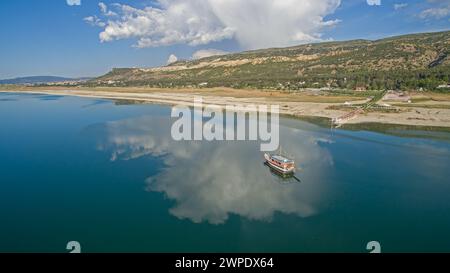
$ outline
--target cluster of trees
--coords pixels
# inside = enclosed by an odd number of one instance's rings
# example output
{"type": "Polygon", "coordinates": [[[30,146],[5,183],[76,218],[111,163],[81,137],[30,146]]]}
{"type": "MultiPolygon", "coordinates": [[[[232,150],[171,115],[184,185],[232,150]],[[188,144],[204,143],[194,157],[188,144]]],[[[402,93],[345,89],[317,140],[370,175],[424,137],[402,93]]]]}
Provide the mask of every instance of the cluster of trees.
{"type": "Polygon", "coordinates": [[[357,89],[376,90],[414,90],[439,91],[438,86],[444,84],[450,83],[450,67],[430,69],[419,71],[396,70],[390,71],[358,71],[330,74],[332,73],[322,73],[315,75],[312,72],[310,76],[298,78],[283,82],[266,80],[257,85],[262,85],[274,88],[292,89],[294,90],[304,88],[318,88],[327,87],[353,90],[357,89]]]}
{"type": "Polygon", "coordinates": [[[344,76],[339,76],[333,81],[338,88],[354,89],[360,87],[364,87],[369,90],[437,90],[438,85],[450,83],[450,68],[437,68],[435,69],[431,69],[419,71],[396,70],[390,71],[376,71],[374,72],[364,71],[357,73],[348,74],[344,76]]]}
{"type": "MultiPolygon", "coordinates": [[[[143,74],[141,78],[134,78],[136,74],[132,73],[130,69],[114,70],[108,76],[114,76],[122,74],[121,80],[113,82],[112,86],[145,86],[161,88],[186,87],[199,87],[206,82],[208,87],[222,87],[290,90],[299,90],[305,88],[336,88],[353,90],[357,89],[368,90],[414,90],[437,91],[449,91],[445,89],[437,89],[439,85],[450,83],[450,66],[441,66],[418,70],[408,70],[404,69],[390,70],[347,69],[333,70],[326,68],[322,68],[306,70],[304,74],[298,74],[299,69],[291,64],[279,64],[275,65],[246,65],[229,72],[222,68],[218,68],[207,70],[189,70],[179,74],[173,72],[162,77],[143,74]]],[[[105,85],[105,81],[91,81],[89,85],[105,85]]]]}

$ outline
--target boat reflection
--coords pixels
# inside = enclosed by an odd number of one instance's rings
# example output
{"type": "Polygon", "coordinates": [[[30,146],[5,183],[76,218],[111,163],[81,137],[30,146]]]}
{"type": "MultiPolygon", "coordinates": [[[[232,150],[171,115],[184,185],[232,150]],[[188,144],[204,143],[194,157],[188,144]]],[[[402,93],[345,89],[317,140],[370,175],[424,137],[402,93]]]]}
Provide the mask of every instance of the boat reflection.
{"type": "Polygon", "coordinates": [[[272,176],[273,177],[277,180],[276,181],[282,184],[301,183],[301,180],[294,174],[296,173],[284,173],[280,172],[273,168],[266,162],[264,162],[264,165],[269,169],[272,176]]]}
{"type": "Polygon", "coordinates": [[[300,162],[307,162],[302,173],[302,185],[293,176],[277,174],[267,170],[262,164],[257,142],[197,142],[193,141],[177,142],[170,138],[170,120],[165,118],[145,117],[102,123],[91,129],[97,133],[97,149],[108,152],[112,161],[133,160],[142,157],[150,157],[157,158],[163,162],[166,167],[155,169],[157,173],[146,180],[147,191],[163,193],[165,197],[174,202],[169,211],[172,215],[180,219],[188,219],[195,223],[207,222],[213,224],[221,224],[226,222],[230,215],[237,215],[251,220],[270,221],[277,212],[302,217],[309,217],[318,213],[330,193],[330,186],[327,177],[333,167],[333,161],[328,151],[318,143],[318,137],[313,133],[283,126],[280,132],[284,142],[291,146],[290,153],[300,162]],[[282,187],[273,180],[283,184],[290,184],[282,187]]]}

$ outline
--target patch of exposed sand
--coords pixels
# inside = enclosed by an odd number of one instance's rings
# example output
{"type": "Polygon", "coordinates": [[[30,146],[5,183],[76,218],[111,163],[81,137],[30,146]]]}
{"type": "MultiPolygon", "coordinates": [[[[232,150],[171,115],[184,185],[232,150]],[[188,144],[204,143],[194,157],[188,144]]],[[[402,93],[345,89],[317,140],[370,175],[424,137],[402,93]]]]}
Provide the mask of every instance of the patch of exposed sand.
{"type": "MultiPolygon", "coordinates": [[[[245,96],[241,95],[240,97],[232,96],[219,96],[211,95],[203,96],[201,92],[133,92],[80,90],[38,90],[16,91],[26,93],[35,93],[55,95],[73,96],[119,100],[127,100],[158,104],[175,105],[193,106],[195,96],[202,95],[204,105],[214,105],[220,108],[225,108],[226,105],[267,105],[276,104],[280,106],[280,113],[295,116],[307,116],[331,118],[336,118],[346,113],[347,111],[326,109],[330,106],[342,104],[338,103],[326,103],[293,101],[289,101],[284,98],[275,99],[269,96],[263,97],[251,97],[252,92],[248,92],[245,96]]],[[[431,126],[450,127],[450,109],[432,109],[416,107],[405,107],[398,113],[382,113],[372,112],[359,115],[348,122],[353,124],[362,123],[380,123],[410,125],[431,126]]]]}

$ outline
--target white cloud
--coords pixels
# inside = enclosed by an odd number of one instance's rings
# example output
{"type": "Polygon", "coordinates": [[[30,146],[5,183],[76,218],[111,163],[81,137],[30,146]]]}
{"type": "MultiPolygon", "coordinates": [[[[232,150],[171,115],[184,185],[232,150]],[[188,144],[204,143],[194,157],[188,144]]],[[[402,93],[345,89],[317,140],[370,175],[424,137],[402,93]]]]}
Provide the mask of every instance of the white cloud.
{"type": "Polygon", "coordinates": [[[423,10],[419,15],[420,18],[425,19],[441,19],[446,17],[450,15],[450,0],[429,0],[426,2],[428,2],[432,5],[437,5],[430,8],[423,10]]]}
{"type": "MultiPolygon", "coordinates": [[[[285,46],[322,40],[321,32],[324,28],[331,27],[340,22],[339,20],[325,20],[324,17],[333,13],[340,6],[341,0],[244,0],[158,0],[156,7],[148,7],[140,9],[125,5],[118,4],[114,6],[119,17],[114,20],[109,20],[105,28],[100,34],[100,41],[105,42],[122,39],[137,39],[136,47],[152,47],[179,44],[199,45],[234,38],[246,49],[285,46]]],[[[102,11],[108,10],[103,7],[102,11]]]]}
{"type": "Polygon", "coordinates": [[[103,27],[107,26],[105,25],[107,24],[102,21],[96,16],[88,16],[83,19],[85,22],[93,26],[103,27]]]}
{"type": "Polygon", "coordinates": [[[66,0],[67,5],[72,6],[80,6],[81,4],[81,0],[66,0]]]}
{"type": "MultiPolygon", "coordinates": [[[[90,16],[83,18],[84,21],[89,24],[93,26],[101,27],[102,28],[106,27],[107,23],[103,20],[98,17],[99,16],[93,15],[95,16],[90,16]]],[[[101,2],[100,1],[98,5],[100,9],[102,15],[108,17],[117,16],[117,13],[113,12],[114,11],[109,10],[108,6],[105,3],[101,2]]]]}
{"type": "Polygon", "coordinates": [[[380,6],[381,4],[381,0],[367,0],[367,4],[371,6],[380,6]]]}
{"type": "Polygon", "coordinates": [[[117,13],[113,12],[114,11],[109,10],[106,4],[102,2],[98,2],[100,3],[98,4],[100,8],[102,14],[106,16],[117,16],[117,13]]]}
{"type": "Polygon", "coordinates": [[[193,60],[205,58],[213,56],[224,55],[228,54],[228,52],[220,50],[214,49],[206,49],[202,50],[199,50],[194,53],[192,57],[193,60]]]}
{"type": "Polygon", "coordinates": [[[433,8],[427,9],[421,12],[420,17],[424,19],[428,18],[432,18],[439,19],[443,18],[449,15],[450,15],[450,7],[444,7],[442,8],[433,8]]]}
{"type": "Polygon", "coordinates": [[[446,5],[450,4],[450,0],[428,0],[426,1],[432,4],[436,4],[434,3],[439,4],[445,4],[443,5],[448,4],[446,5]]]}
{"type": "Polygon", "coordinates": [[[105,3],[101,2],[98,3],[100,4],[98,4],[102,13],[106,13],[108,10],[107,5],[105,3]]]}
{"type": "Polygon", "coordinates": [[[409,5],[406,3],[401,3],[397,4],[394,4],[394,8],[395,10],[399,10],[407,7],[409,5]]]}
{"type": "Polygon", "coordinates": [[[171,64],[177,62],[178,60],[177,56],[173,54],[171,54],[168,59],[167,64],[171,64]]]}

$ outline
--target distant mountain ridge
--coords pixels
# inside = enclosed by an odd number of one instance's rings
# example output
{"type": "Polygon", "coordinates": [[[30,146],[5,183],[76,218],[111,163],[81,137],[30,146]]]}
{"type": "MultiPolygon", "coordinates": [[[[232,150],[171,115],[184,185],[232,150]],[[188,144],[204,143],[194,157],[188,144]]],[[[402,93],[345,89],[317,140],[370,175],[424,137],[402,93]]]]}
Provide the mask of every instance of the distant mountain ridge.
{"type": "Polygon", "coordinates": [[[91,85],[126,86],[176,87],[223,87],[295,90],[307,87],[324,87],[352,89],[434,89],[441,84],[450,82],[450,31],[443,32],[412,34],[371,41],[360,40],[329,42],[301,45],[292,47],[265,49],[204,58],[198,60],[180,61],[163,67],[153,68],[118,68],[87,83],[91,85]]]}
{"type": "Polygon", "coordinates": [[[73,81],[77,81],[88,80],[92,78],[71,78],[52,76],[31,76],[29,77],[19,77],[17,78],[0,80],[0,84],[40,84],[59,82],[73,81]]]}

